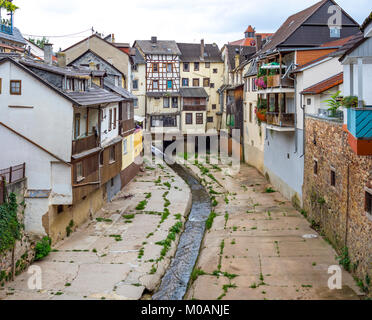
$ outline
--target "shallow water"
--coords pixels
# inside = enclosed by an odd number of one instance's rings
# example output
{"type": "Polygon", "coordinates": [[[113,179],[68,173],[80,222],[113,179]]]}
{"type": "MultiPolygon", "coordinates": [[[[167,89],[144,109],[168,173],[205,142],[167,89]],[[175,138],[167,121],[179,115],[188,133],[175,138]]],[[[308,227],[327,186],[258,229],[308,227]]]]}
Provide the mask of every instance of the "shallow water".
{"type": "Polygon", "coordinates": [[[203,186],[189,173],[181,166],[177,164],[170,167],[189,184],[192,194],[192,206],[190,214],[183,233],[180,239],[176,254],[172,262],[163,279],[158,291],[152,297],[153,300],[182,300],[186,292],[190,277],[199,254],[201,243],[203,239],[205,231],[205,223],[211,211],[211,205],[209,195],[203,186]]]}

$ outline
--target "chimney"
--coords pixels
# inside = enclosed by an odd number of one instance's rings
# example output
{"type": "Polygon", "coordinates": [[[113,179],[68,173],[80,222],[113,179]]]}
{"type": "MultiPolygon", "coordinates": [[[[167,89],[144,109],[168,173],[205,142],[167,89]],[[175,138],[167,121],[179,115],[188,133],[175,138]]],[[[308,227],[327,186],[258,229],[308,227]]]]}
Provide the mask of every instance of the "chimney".
{"type": "Polygon", "coordinates": [[[204,39],[201,39],[201,60],[204,60],[205,46],[204,39]]]}
{"type": "Polygon", "coordinates": [[[53,49],[53,44],[48,43],[44,45],[44,60],[46,64],[52,65],[53,49]]]}
{"type": "Polygon", "coordinates": [[[151,43],[156,44],[157,42],[157,37],[156,36],[152,36],[151,39],[151,43]]]}
{"type": "Polygon", "coordinates": [[[58,62],[58,66],[64,68],[66,67],[66,54],[63,52],[58,52],[57,55],[58,62]]]}
{"type": "Polygon", "coordinates": [[[112,34],[111,41],[113,43],[115,43],[115,34],[112,34]]]}
{"type": "Polygon", "coordinates": [[[256,33],[256,51],[259,52],[257,51],[261,50],[262,46],[262,37],[261,35],[257,35],[256,33]]]}
{"type": "Polygon", "coordinates": [[[235,51],[235,68],[237,68],[240,64],[240,50],[237,48],[235,51]]]}

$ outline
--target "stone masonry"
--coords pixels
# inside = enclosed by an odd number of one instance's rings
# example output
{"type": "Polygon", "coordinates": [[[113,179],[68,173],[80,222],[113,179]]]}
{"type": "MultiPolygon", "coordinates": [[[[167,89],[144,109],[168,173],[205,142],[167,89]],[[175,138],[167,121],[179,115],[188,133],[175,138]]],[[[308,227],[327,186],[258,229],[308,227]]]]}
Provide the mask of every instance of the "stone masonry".
{"type": "Polygon", "coordinates": [[[365,211],[365,187],[371,188],[372,180],[372,156],[359,156],[354,154],[348,143],[348,133],[344,131],[341,123],[332,120],[322,119],[312,116],[306,116],[306,149],[303,193],[304,207],[309,219],[315,227],[319,227],[340,254],[344,248],[348,248],[351,270],[362,285],[371,289],[370,279],[372,275],[372,221],[365,211]],[[332,171],[335,171],[335,186],[331,185],[332,171]],[[317,174],[315,167],[317,161],[317,174]]]}

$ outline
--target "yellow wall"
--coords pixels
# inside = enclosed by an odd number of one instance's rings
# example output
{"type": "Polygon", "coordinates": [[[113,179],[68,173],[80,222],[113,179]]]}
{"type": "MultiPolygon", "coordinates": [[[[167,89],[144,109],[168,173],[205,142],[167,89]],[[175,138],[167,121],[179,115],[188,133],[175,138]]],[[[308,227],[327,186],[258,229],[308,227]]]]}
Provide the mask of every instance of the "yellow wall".
{"type": "Polygon", "coordinates": [[[139,130],[134,133],[134,158],[137,158],[141,153],[143,149],[143,145],[142,141],[143,135],[142,130],[139,130]]]}
{"type": "Polygon", "coordinates": [[[188,72],[183,71],[183,63],[181,63],[181,69],[180,73],[181,83],[182,88],[182,78],[189,78],[189,87],[193,87],[193,79],[198,77],[199,81],[199,87],[203,87],[203,78],[210,78],[210,83],[214,83],[214,88],[204,87],[204,88],[209,96],[209,99],[207,109],[207,117],[214,117],[214,123],[207,123],[207,129],[217,129],[218,118],[217,114],[220,110],[219,95],[217,91],[223,84],[224,62],[210,62],[210,68],[206,68],[204,62],[194,61],[199,63],[199,71],[194,71],[194,62],[189,63],[190,67],[188,72]],[[217,109],[213,110],[212,107],[215,103],[217,109]],[[213,69],[217,69],[217,74],[213,73],[213,69]]]}
{"type": "Polygon", "coordinates": [[[135,155],[134,157],[134,134],[133,134],[124,138],[122,144],[123,142],[122,150],[123,154],[122,161],[122,172],[134,162],[135,155]],[[126,141],[127,147],[127,153],[124,153],[124,147],[126,141]]]}

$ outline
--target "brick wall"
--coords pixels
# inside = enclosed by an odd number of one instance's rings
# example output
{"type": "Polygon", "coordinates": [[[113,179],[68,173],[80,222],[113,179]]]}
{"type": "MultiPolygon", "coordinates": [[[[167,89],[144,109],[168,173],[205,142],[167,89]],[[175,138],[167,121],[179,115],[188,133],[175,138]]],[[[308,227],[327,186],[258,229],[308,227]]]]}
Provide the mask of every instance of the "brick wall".
{"type": "Polygon", "coordinates": [[[310,221],[314,221],[339,252],[346,246],[349,250],[351,266],[357,277],[365,281],[367,273],[372,279],[372,220],[365,212],[365,188],[372,183],[372,156],[356,156],[348,144],[348,135],[342,128],[342,124],[335,122],[307,116],[306,121],[306,149],[303,192],[304,208],[308,214],[310,221]],[[335,187],[331,186],[331,169],[335,171],[336,180],[335,187]],[[318,160],[318,174],[314,173],[314,159],[318,160]]]}

